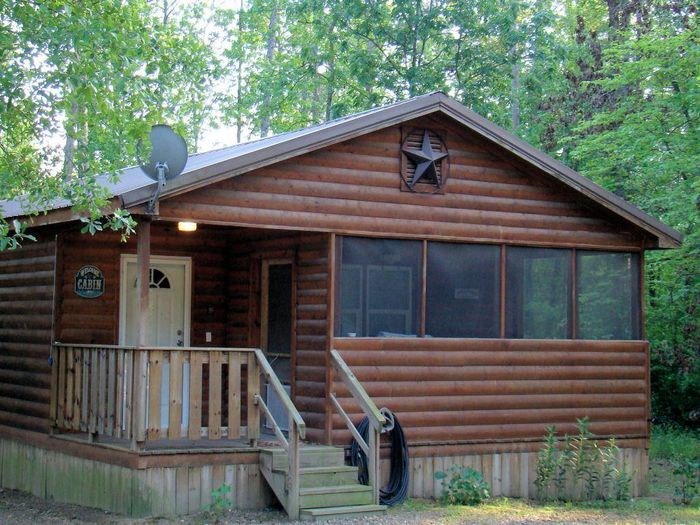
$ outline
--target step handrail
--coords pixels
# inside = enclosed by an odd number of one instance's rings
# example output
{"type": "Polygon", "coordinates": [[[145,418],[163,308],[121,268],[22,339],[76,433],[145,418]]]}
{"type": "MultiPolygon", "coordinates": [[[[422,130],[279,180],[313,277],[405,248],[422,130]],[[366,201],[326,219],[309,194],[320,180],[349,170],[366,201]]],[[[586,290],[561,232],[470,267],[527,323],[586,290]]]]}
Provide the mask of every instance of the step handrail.
{"type": "Polygon", "coordinates": [[[379,454],[380,448],[380,435],[383,427],[386,423],[386,419],[369,396],[364,388],[336,349],[331,349],[331,364],[338,374],[368,419],[369,425],[367,443],[359,433],[356,427],[340,404],[334,392],[330,392],[330,400],[332,405],[336,410],[367,457],[368,461],[368,481],[373,490],[374,505],[379,503],[380,458],[379,454]]]}
{"type": "Polygon", "coordinates": [[[306,425],[304,421],[261,349],[257,348],[253,351],[262,373],[274,390],[287,413],[289,422],[288,433],[288,439],[284,438],[282,431],[260,396],[256,394],[255,405],[264,412],[271,422],[279,440],[288,455],[287,492],[288,503],[286,508],[290,519],[299,519],[300,490],[300,451],[301,441],[306,435],[306,425]]]}
{"type": "Polygon", "coordinates": [[[298,430],[300,438],[304,439],[306,435],[306,424],[274,371],[268,361],[261,349],[257,348],[254,351],[262,372],[277,395],[279,400],[283,405],[289,417],[290,421],[293,421],[295,426],[298,430]]]}

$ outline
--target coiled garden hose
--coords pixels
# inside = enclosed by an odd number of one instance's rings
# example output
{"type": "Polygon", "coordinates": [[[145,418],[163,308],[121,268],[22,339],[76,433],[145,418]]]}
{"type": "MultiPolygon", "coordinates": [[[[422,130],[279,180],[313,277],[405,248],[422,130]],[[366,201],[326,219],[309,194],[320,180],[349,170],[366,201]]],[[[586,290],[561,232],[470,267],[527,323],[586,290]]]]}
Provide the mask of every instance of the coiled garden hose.
{"type": "MultiPolygon", "coordinates": [[[[381,411],[389,423],[383,430],[389,434],[391,444],[390,463],[390,477],[387,487],[380,490],[380,503],[391,506],[401,503],[407,497],[410,480],[409,475],[409,455],[408,446],[401,426],[397,417],[388,409],[382,407],[381,411]]],[[[367,458],[357,442],[353,439],[350,452],[351,456],[351,464],[358,467],[358,479],[360,483],[367,485],[369,481],[367,458]]],[[[357,427],[358,432],[367,443],[368,438],[369,422],[366,416],[357,427]]]]}

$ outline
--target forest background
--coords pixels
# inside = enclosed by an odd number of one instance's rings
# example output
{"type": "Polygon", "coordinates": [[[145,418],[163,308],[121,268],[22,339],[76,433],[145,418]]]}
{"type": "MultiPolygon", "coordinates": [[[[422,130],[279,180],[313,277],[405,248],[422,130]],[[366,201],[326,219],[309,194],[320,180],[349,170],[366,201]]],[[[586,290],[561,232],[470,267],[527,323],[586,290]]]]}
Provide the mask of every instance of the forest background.
{"type": "MultiPolygon", "coordinates": [[[[685,239],[681,249],[650,252],[646,261],[647,336],[652,346],[652,401],[656,420],[688,426],[700,426],[700,35],[697,6],[688,0],[123,0],[1,0],[0,5],[0,198],[24,197],[28,211],[37,210],[56,197],[68,199],[87,216],[87,231],[109,228],[130,232],[135,223],[122,209],[104,216],[106,197],[98,176],[136,163],[135,145],[156,122],[168,122],[187,138],[191,152],[200,149],[203,139],[218,127],[226,145],[302,127],[439,89],[683,233],[685,239]]],[[[0,249],[10,249],[32,239],[24,224],[0,220],[0,249]]]]}

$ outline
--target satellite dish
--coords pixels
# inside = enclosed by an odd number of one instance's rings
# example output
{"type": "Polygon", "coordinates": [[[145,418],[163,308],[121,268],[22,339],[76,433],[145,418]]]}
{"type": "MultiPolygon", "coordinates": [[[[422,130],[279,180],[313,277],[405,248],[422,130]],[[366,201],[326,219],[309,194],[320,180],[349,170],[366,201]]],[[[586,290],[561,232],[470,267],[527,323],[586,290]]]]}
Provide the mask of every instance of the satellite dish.
{"type": "Polygon", "coordinates": [[[151,148],[149,160],[145,163],[139,158],[141,170],[149,177],[159,183],[154,194],[149,201],[146,212],[152,215],[155,211],[155,205],[162,190],[165,186],[167,181],[174,179],[182,173],[186,164],[188,156],[187,147],[183,138],[166,125],[153,125],[149,137],[151,148]]]}

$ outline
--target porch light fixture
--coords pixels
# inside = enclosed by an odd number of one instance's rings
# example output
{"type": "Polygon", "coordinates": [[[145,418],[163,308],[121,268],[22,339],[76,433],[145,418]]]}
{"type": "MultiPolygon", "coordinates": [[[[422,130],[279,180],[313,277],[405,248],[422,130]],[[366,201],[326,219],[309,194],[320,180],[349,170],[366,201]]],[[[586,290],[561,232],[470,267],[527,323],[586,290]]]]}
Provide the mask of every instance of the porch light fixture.
{"type": "Polygon", "coordinates": [[[197,224],[198,223],[194,222],[180,221],[182,222],[178,222],[178,230],[182,232],[193,232],[197,230],[197,224]]]}

